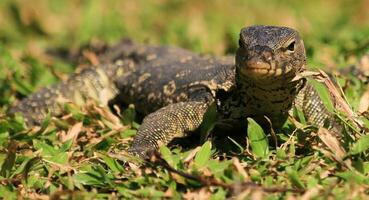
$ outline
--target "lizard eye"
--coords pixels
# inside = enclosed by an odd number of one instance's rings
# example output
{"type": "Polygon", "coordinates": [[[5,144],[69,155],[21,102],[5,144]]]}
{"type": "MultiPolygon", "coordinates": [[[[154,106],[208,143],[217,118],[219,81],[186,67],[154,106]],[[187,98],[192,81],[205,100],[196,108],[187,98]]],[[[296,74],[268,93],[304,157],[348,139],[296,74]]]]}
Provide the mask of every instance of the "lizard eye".
{"type": "Polygon", "coordinates": [[[292,41],[287,47],[286,49],[289,51],[293,52],[295,48],[295,41],[292,41]]]}

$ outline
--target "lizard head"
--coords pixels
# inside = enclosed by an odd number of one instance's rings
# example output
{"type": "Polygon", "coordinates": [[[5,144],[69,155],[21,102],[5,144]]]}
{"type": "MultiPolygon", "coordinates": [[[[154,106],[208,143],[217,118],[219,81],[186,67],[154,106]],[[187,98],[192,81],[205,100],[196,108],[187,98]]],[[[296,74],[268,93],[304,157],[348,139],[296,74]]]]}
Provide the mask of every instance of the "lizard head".
{"type": "Polygon", "coordinates": [[[236,60],[237,72],[241,77],[245,77],[249,80],[262,83],[269,82],[273,82],[277,80],[282,80],[282,82],[289,81],[295,77],[297,73],[303,71],[306,64],[306,58],[304,44],[297,31],[293,29],[285,27],[256,25],[244,28],[240,31],[239,47],[236,54],[236,60]]]}

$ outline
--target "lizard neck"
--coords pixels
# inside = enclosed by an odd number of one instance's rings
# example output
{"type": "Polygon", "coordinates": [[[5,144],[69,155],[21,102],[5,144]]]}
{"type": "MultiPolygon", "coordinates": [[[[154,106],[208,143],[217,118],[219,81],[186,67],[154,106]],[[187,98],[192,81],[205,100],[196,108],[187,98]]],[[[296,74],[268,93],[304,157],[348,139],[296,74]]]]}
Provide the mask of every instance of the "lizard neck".
{"type": "Polygon", "coordinates": [[[260,118],[266,116],[272,121],[273,125],[280,126],[284,123],[286,117],[293,104],[295,98],[300,89],[304,86],[305,79],[301,79],[296,81],[292,81],[292,77],[285,77],[285,79],[275,79],[263,82],[257,82],[249,78],[244,76],[236,71],[236,87],[231,95],[225,100],[221,110],[224,112],[227,118],[234,118],[241,119],[241,118],[258,116],[260,118]]]}
{"type": "Polygon", "coordinates": [[[303,80],[292,81],[293,77],[287,77],[287,76],[282,79],[274,79],[272,78],[268,80],[258,81],[252,80],[241,73],[236,73],[236,83],[237,91],[240,101],[244,102],[248,110],[256,114],[264,114],[266,115],[276,113],[287,113],[291,108],[295,98],[298,92],[303,86],[305,81],[303,80]]]}

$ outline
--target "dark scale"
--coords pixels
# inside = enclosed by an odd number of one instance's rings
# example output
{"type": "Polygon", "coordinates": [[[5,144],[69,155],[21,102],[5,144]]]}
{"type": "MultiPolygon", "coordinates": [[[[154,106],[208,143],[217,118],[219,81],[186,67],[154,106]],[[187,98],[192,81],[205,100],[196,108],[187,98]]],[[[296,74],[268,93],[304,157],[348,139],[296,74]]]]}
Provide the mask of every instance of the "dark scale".
{"type": "Polygon", "coordinates": [[[84,104],[84,98],[92,98],[103,104],[107,104],[106,98],[112,98],[119,103],[134,104],[137,111],[146,116],[135,137],[129,152],[143,157],[146,152],[167,144],[176,137],[183,137],[198,129],[202,122],[205,113],[210,104],[216,103],[219,117],[219,124],[227,124],[233,126],[232,122],[245,123],[241,121],[250,116],[260,121],[267,117],[271,120],[273,128],[278,128],[283,125],[292,106],[295,105],[301,108],[311,123],[321,126],[327,121],[332,121],[330,116],[314,89],[302,78],[295,80],[298,74],[306,69],[306,56],[303,42],[297,31],[286,27],[264,26],[253,26],[241,29],[239,44],[235,59],[230,57],[218,58],[202,56],[186,50],[174,47],[162,46],[138,45],[131,42],[124,42],[107,50],[100,58],[104,64],[74,75],[67,81],[40,91],[23,100],[9,111],[10,113],[19,112],[23,114],[27,120],[28,124],[39,124],[45,116],[46,111],[50,111],[55,115],[59,115],[58,99],[64,98],[84,104]]]}

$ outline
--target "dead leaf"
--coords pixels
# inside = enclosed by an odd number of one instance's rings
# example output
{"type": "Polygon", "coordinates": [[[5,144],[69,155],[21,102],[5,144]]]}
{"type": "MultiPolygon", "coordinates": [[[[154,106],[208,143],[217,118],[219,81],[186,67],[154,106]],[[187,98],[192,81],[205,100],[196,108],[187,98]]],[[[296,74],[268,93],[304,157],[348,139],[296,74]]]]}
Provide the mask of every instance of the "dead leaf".
{"type": "Polygon", "coordinates": [[[291,81],[297,81],[301,79],[301,78],[305,78],[317,76],[319,75],[319,72],[306,70],[296,75],[291,81]]]}
{"type": "Polygon", "coordinates": [[[322,127],[318,130],[317,134],[320,139],[326,146],[330,151],[324,152],[323,153],[327,155],[325,156],[331,157],[338,162],[344,165],[349,168],[351,168],[351,161],[348,159],[344,161],[345,160],[343,160],[346,155],[346,151],[345,150],[341,145],[335,134],[328,130],[328,129],[322,127]]]}
{"type": "Polygon", "coordinates": [[[251,194],[251,199],[256,200],[260,200],[264,199],[264,194],[262,190],[260,189],[255,189],[257,190],[253,190],[251,194]]]}
{"type": "Polygon", "coordinates": [[[360,71],[365,72],[369,72],[369,53],[368,53],[362,57],[361,58],[356,66],[358,67],[360,71]]]}
{"type": "Polygon", "coordinates": [[[85,49],[82,53],[85,58],[87,58],[87,59],[92,65],[96,65],[95,66],[100,64],[100,62],[97,56],[94,52],[86,50],[85,49]]]}
{"type": "Polygon", "coordinates": [[[239,194],[233,199],[238,200],[242,200],[247,199],[247,198],[250,194],[251,193],[251,189],[249,188],[247,189],[246,189],[239,194]]]}
{"type": "Polygon", "coordinates": [[[369,87],[368,85],[367,89],[362,96],[360,100],[359,105],[358,111],[362,113],[368,110],[369,108],[369,87]]]}
{"type": "Polygon", "coordinates": [[[196,191],[186,191],[188,192],[184,194],[183,197],[186,200],[197,200],[210,199],[211,195],[211,192],[206,188],[201,188],[200,190],[196,191]]]}
{"type": "Polygon", "coordinates": [[[333,133],[328,130],[328,129],[322,127],[320,128],[319,129],[317,135],[328,148],[341,160],[345,157],[346,153],[346,152],[343,148],[338,140],[333,133]]]}
{"type": "Polygon", "coordinates": [[[317,186],[316,187],[310,188],[301,196],[301,200],[309,200],[314,198],[317,197],[317,194],[318,196],[321,189],[321,187],[317,186]]]}
{"type": "Polygon", "coordinates": [[[183,162],[186,163],[188,163],[193,160],[195,156],[197,153],[201,148],[199,145],[198,147],[197,147],[191,151],[188,155],[184,160],[183,162]]]}
{"type": "Polygon", "coordinates": [[[242,165],[241,164],[238,158],[237,157],[233,157],[232,159],[233,163],[232,161],[233,164],[236,168],[239,173],[243,176],[245,181],[250,181],[250,177],[249,176],[242,165]]]}
{"type": "Polygon", "coordinates": [[[324,179],[332,175],[331,171],[330,170],[326,170],[324,171],[319,174],[319,178],[322,179],[324,179]]]}
{"type": "Polygon", "coordinates": [[[173,196],[173,192],[171,188],[169,188],[165,191],[164,196],[164,197],[168,198],[172,198],[173,196]]]}
{"type": "Polygon", "coordinates": [[[106,119],[108,122],[109,120],[112,129],[117,130],[121,129],[124,127],[121,123],[119,118],[108,110],[108,108],[106,107],[97,106],[95,102],[93,101],[89,101],[87,107],[91,107],[91,110],[95,111],[100,115],[106,119]]]}
{"type": "Polygon", "coordinates": [[[79,133],[82,131],[83,126],[83,122],[79,122],[75,124],[68,130],[68,131],[64,136],[63,132],[61,135],[60,133],[60,141],[64,143],[65,142],[68,140],[72,139],[73,141],[73,143],[75,143],[79,133]]]}

